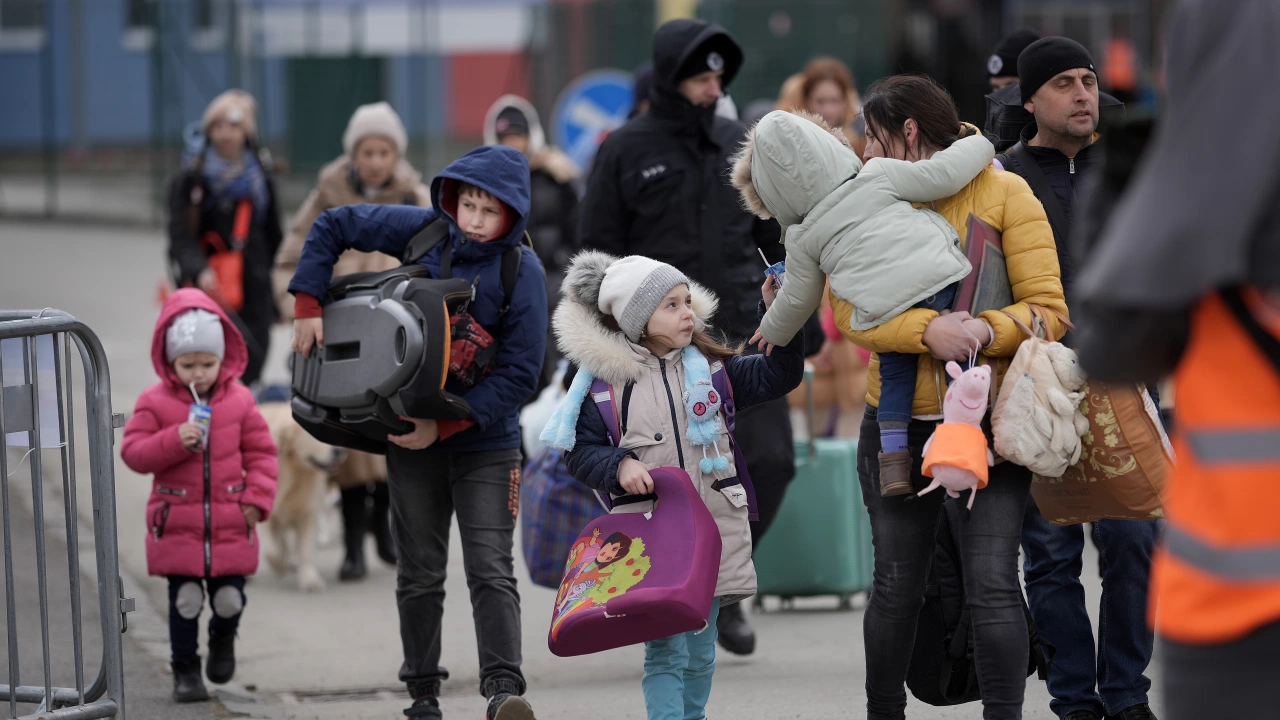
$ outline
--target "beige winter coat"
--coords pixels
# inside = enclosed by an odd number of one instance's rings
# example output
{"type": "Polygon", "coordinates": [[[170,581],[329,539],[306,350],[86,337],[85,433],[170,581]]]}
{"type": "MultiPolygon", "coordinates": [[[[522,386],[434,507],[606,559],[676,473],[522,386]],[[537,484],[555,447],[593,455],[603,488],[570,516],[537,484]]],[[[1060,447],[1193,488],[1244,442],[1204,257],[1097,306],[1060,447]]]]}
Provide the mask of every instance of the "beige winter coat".
{"type": "MultiPolygon", "coordinates": [[[[278,252],[273,273],[273,285],[281,321],[290,322],[293,318],[293,297],[286,291],[301,256],[306,237],[315,221],[322,212],[331,208],[363,203],[386,204],[414,204],[424,208],[431,205],[429,189],[421,182],[421,175],[406,161],[401,159],[395,168],[391,182],[371,195],[358,193],[352,181],[352,161],[345,155],[326,165],[320,172],[316,188],[310,193],[294,217],[284,241],[278,252]]],[[[388,270],[399,265],[399,260],[380,253],[367,253],[349,250],[340,257],[334,268],[333,276],[359,272],[388,270]]]]}
{"type": "MultiPolygon", "coordinates": [[[[651,467],[681,467],[681,452],[685,468],[720,530],[722,553],[715,594],[725,603],[753,595],[757,588],[746,499],[739,484],[718,492],[711,485],[718,479],[737,477],[727,433],[722,436],[716,447],[729,461],[729,471],[703,476],[697,465],[704,455],[702,446],[693,445],[684,434],[688,421],[682,397],[686,373],[678,350],[659,359],[644,347],[629,342],[622,334],[605,328],[600,311],[566,299],[557,308],[555,325],[561,349],[570,360],[615,387],[615,396],[621,401],[623,387],[634,382],[627,410],[628,423],[619,446],[631,449],[640,461],[651,467]]],[[[693,308],[700,319],[710,319],[718,302],[708,290],[692,284],[693,308]]],[[[646,512],[652,509],[651,502],[622,505],[614,512],[646,512]]]]}

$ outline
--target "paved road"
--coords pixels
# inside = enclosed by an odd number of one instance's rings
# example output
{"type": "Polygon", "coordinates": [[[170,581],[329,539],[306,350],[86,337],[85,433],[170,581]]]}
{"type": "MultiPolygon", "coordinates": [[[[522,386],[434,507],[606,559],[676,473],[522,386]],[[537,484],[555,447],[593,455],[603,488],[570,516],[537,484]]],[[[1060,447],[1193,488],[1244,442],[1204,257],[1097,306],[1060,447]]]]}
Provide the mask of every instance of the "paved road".
{"type": "MultiPolygon", "coordinates": [[[[224,690],[251,698],[248,704],[227,703],[250,716],[316,720],[394,719],[407,702],[396,678],[401,659],[394,600],[394,571],[372,559],[370,578],[356,585],[338,584],[337,517],[328,515],[328,537],[318,559],[329,588],[318,594],[300,594],[292,577],[275,577],[266,569],[251,581],[239,648],[241,663],[236,685],[224,690]]],[[[138,393],[154,380],[147,348],[156,311],[154,289],[163,272],[164,241],[155,231],[98,230],[83,226],[0,223],[0,308],[54,306],[79,316],[102,336],[111,364],[115,410],[129,412],[138,393]]],[[[836,612],[834,600],[813,600],[796,610],[753,615],[759,635],[759,653],[747,659],[722,654],[709,709],[712,718],[865,718],[860,611],[836,612]]],[[[622,720],[644,718],[639,682],[643,654],[635,647],[579,659],[555,659],[546,648],[545,633],[554,593],[528,584],[522,563],[517,567],[524,607],[525,670],[531,686],[529,696],[542,718],[579,718],[603,714],[622,720]]],[[[147,693],[160,698],[170,682],[155,659],[166,653],[164,582],[145,576],[143,507],[151,484],[116,462],[122,566],[128,582],[135,582],[144,606],[130,621],[139,649],[130,656],[129,690],[134,718],[170,718],[183,716],[132,702],[147,693]]],[[[449,718],[483,718],[484,700],[477,695],[477,661],[468,595],[455,536],[447,591],[443,662],[453,674],[445,686],[443,703],[449,718]]],[[[1044,683],[1029,681],[1024,716],[1030,720],[1051,720],[1044,683]]],[[[910,718],[979,718],[978,705],[936,710],[913,702],[907,713],[910,718]]],[[[1095,572],[1087,571],[1087,592],[1095,609],[1100,588],[1095,572]]],[[[1092,548],[1085,568],[1097,568],[1092,548]]],[[[283,377],[278,361],[268,371],[283,377]]]]}

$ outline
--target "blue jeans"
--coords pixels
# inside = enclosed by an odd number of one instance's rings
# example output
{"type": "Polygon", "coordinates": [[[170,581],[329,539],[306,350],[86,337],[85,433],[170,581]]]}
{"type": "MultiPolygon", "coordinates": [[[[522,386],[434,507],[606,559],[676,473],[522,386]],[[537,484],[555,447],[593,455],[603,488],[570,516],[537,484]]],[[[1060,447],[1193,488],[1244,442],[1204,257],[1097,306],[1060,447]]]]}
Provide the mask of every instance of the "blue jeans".
{"type": "Polygon", "coordinates": [[[1047,686],[1053,698],[1049,706],[1060,718],[1078,709],[1110,716],[1136,704],[1147,703],[1151,682],[1144,674],[1152,656],[1154,638],[1147,624],[1149,574],[1152,550],[1158,531],[1157,520],[1101,520],[1092,524],[1092,538],[1098,549],[1103,589],[1099,619],[1098,645],[1095,656],[1094,634],[1085,604],[1085,593],[1080,581],[1084,543],[1083,525],[1054,526],[1043,518],[1032,498],[1027,504],[1022,535],[1026,592],[1031,612],[1042,634],[1056,649],[1047,686]]]}
{"type": "Polygon", "coordinates": [[[645,643],[645,661],[642,688],[649,720],[706,720],[705,708],[710,695],[715,668],[716,622],[720,610],[718,597],[713,604],[705,630],[684,633],[645,643]]]}
{"type": "MultiPolygon", "coordinates": [[[[919,355],[906,353],[885,352],[878,354],[881,386],[877,417],[877,422],[910,422],[912,406],[915,394],[919,355]]],[[[958,283],[954,283],[914,306],[938,311],[950,309],[957,291],[958,283]]]]}

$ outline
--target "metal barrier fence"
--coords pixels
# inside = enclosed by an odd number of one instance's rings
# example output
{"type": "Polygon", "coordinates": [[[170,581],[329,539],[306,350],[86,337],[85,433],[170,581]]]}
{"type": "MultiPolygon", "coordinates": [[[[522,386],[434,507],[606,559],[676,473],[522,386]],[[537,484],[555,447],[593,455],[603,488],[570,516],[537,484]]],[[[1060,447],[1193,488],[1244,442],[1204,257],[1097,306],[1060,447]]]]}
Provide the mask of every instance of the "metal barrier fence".
{"type": "MultiPolygon", "coordinates": [[[[122,416],[112,415],[108,361],[97,335],[69,314],[48,309],[40,311],[0,311],[0,340],[18,340],[22,349],[22,382],[0,391],[0,494],[2,502],[8,654],[8,684],[0,685],[0,701],[8,705],[2,717],[47,720],[87,720],[125,717],[122,634],[125,623],[124,613],[133,611],[133,600],[121,597],[117,541],[114,482],[114,429],[122,424],[122,416]],[[42,433],[50,430],[49,418],[41,419],[41,370],[50,362],[56,393],[56,430],[59,436],[67,541],[75,680],[75,687],[53,687],[50,658],[50,620],[43,493],[42,433]],[[19,686],[20,671],[17,633],[16,582],[30,582],[30,578],[15,578],[9,480],[8,433],[26,433],[28,441],[35,540],[43,671],[43,686],[19,686]],[[71,355],[73,341],[81,358],[89,451],[98,591],[103,653],[100,672],[92,685],[85,686],[77,505],[75,400],[71,355]],[[37,705],[33,714],[18,716],[19,704],[37,705]],[[42,345],[51,349],[50,354],[37,349],[42,345]]],[[[4,358],[0,353],[0,385],[4,374],[4,358]]]]}

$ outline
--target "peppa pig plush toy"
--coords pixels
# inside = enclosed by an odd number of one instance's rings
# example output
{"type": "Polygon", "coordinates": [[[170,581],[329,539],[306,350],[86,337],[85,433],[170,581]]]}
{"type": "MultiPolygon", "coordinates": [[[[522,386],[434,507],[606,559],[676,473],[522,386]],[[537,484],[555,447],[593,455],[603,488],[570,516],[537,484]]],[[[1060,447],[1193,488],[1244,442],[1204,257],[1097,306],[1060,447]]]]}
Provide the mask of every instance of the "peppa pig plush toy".
{"type": "Polygon", "coordinates": [[[933,482],[918,494],[923,495],[940,487],[945,489],[950,497],[959,497],[962,490],[971,490],[968,507],[972,507],[977,490],[987,486],[989,467],[994,464],[994,458],[980,425],[986,413],[991,380],[990,367],[976,365],[963,372],[957,362],[948,362],[946,368],[948,375],[955,379],[946,392],[943,408],[944,419],[924,446],[923,474],[933,478],[933,482]]]}

